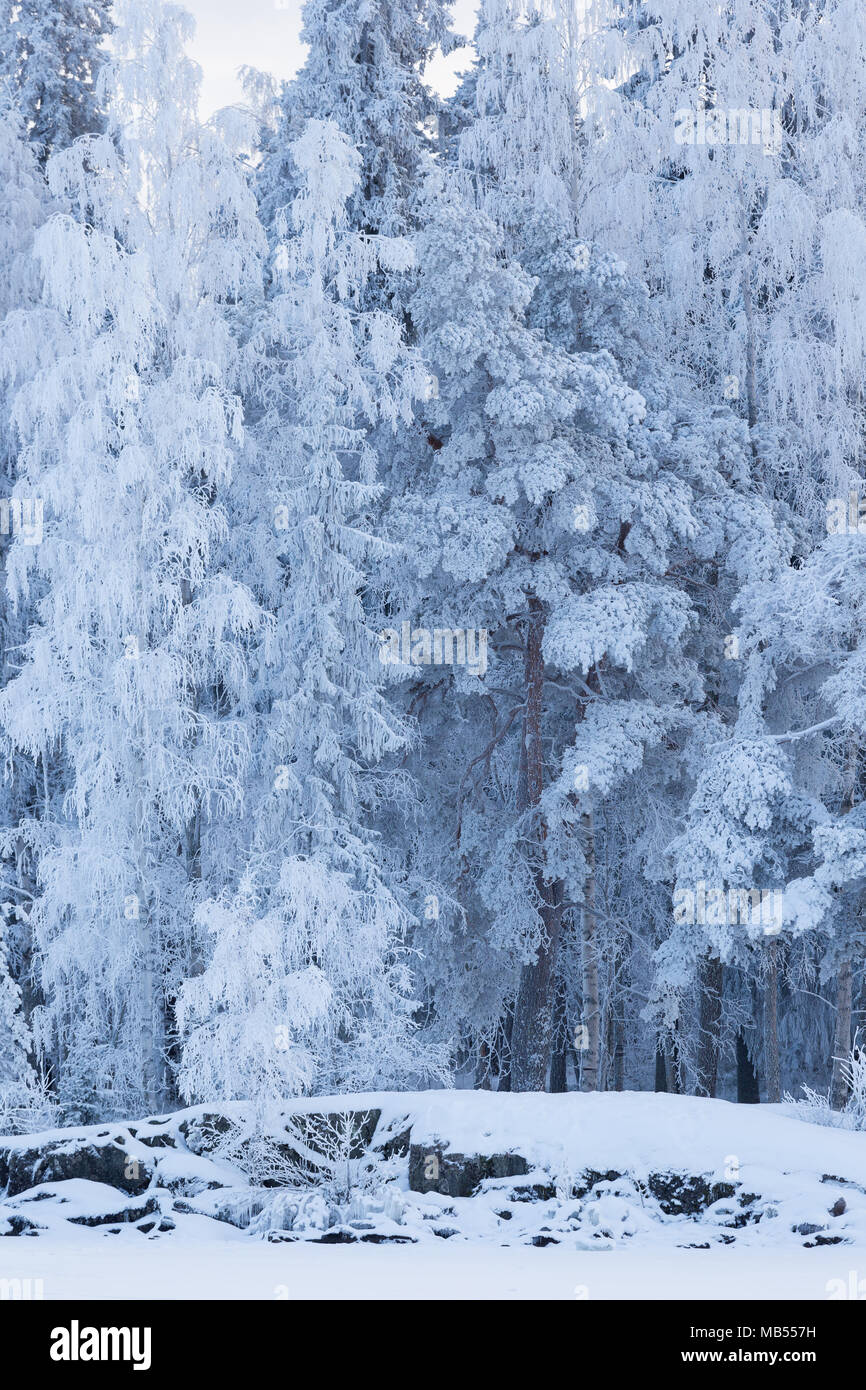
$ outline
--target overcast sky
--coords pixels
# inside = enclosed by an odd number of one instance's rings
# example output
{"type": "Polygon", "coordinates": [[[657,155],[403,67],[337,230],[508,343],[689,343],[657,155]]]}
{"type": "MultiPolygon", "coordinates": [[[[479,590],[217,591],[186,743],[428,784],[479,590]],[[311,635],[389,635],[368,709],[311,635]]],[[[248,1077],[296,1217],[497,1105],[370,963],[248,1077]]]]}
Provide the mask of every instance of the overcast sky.
{"type": "MultiPolygon", "coordinates": [[[[192,47],[192,55],[203,68],[202,106],[205,117],[219,107],[236,102],[241,94],[236,74],[239,67],[247,65],[270,72],[281,78],[291,76],[302,62],[304,50],[299,40],[302,0],[180,0],[184,7],[194,15],[198,33],[192,47]]],[[[446,95],[453,89],[455,73],[468,67],[469,54],[464,50],[447,61],[437,58],[428,71],[429,80],[446,95]]],[[[474,24],[475,0],[455,0],[455,25],[462,33],[471,34],[474,24]]]]}

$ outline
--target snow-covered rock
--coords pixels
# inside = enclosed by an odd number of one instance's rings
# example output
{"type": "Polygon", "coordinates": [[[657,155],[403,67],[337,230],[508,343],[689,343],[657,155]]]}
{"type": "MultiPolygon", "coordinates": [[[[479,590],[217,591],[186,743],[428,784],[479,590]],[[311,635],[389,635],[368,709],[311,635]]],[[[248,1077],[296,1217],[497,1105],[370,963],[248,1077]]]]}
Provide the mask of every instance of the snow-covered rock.
{"type": "Polygon", "coordinates": [[[219,1223],[267,1240],[313,1240],[321,1243],[454,1240],[609,1250],[631,1243],[703,1249],[721,1245],[817,1246],[866,1240],[866,1135],[811,1125],[783,1107],[737,1106],[722,1101],[644,1093],[543,1095],[457,1090],[374,1094],[293,1100],[269,1122],[266,1146],[276,1157],[275,1177],[256,1172],[263,1146],[254,1147],[244,1105],[202,1106],[140,1121],[0,1139],[0,1235],[39,1235],[73,1224],[103,1235],[134,1227],[152,1238],[182,1230],[187,1222],[219,1223]]]}

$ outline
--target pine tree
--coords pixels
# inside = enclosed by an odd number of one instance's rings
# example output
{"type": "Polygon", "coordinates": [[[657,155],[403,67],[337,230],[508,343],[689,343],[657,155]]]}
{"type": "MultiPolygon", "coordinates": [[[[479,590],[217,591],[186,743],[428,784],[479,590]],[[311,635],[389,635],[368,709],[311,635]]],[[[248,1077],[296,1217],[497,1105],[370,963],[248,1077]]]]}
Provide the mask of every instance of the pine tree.
{"type": "MultiPolygon", "coordinates": [[[[456,42],[448,28],[449,0],[308,0],[303,7],[302,38],[310,50],[298,75],[284,86],[276,129],[266,145],[260,178],[263,223],[270,228],[279,210],[289,208],[298,191],[297,174],[289,150],[310,119],[333,119],[360,157],[359,177],[348,202],[349,224],[354,230],[383,237],[402,237],[414,226],[413,204],[433,151],[440,105],[434,91],[422,80],[426,65],[437,47],[446,51],[456,42]]],[[[367,279],[366,304],[400,312],[401,279],[382,270],[367,279]]]]}
{"type": "Polygon", "coordinates": [[[100,130],[102,121],[97,91],[100,67],[105,58],[104,42],[112,30],[110,0],[9,0],[6,30],[0,52],[0,72],[11,83],[30,138],[43,164],[53,152],[67,147],[79,136],[100,130]]]}
{"type": "Polygon", "coordinates": [[[408,307],[439,390],[422,412],[426,442],[396,512],[420,551],[416,591],[460,625],[488,629],[495,667],[487,685],[449,676],[444,689],[460,702],[459,720],[474,730],[457,799],[458,863],[450,887],[508,968],[498,970],[505,1037],[502,1050],[513,1054],[512,1085],[543,1088],[554,1030],[558,972],[569,969],[567,1014],[580,995],[583,1085],[602,1085],[608,1001],[600,997],[606,935],[597,911],[616,857],[629,849],[607,838],[609,798],[652,767],[659,798],[664,748],[679,748],[705,695],[696,666],[702,644],[696,604],[670,576],[722,565],[731,595],[738,550],[725,566],[722,551],[766,523],[757,504],[737,504],[731,481],[744,472],[743,435],[731,415],[704,411],[687,384],[654,370],[652,326],[640,325],[647,297],[614,260],[578,239],[573,199],[577,165],[571,92],[570,11],[540,21],[511,5],[483,8],[475,121],[465,121],[453,148],[454,168],[443,189],[433,184],[419,247],[420,284],[408,307]]]}

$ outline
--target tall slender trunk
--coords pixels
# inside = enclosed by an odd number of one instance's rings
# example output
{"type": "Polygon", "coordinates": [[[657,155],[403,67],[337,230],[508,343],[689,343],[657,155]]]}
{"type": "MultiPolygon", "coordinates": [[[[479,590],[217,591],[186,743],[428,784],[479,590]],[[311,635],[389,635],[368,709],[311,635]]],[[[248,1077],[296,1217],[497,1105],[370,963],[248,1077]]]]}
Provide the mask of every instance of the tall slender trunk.
{"type": "Polygon", "coordinates": [[[515,1007],[512,1034],[511,1085],[515,1091],[539,1091],[544,1089],[551,1049],[553,1026],[553,995],[562,913],[562,883],[547,883],[545,869],[546,825],[538,809],[543,790],[543,747],[542,740],[544,669],[542,646],[545,628],[545,610],[542,601],[534,594],[529,596],[529,614],[525,666],[526,707],[523,725],[523,746],[525,754],[518,809],[532,821],[529,831],[533,844],[532,872],[537,896],[542,935],[535,960],[523,969],[515,1007]]]}
{"type": "Polygon", "coordinates": [[[158,967],[158,956],[149,906],[146,898],[142,895],[138,913],[138,930],[141,1007],[141,1080],[143,1105],[147,1111],[154,1112],[161,1108],[162,1080],[161,1050],[163,1029],[161,1025],[162,1013],[157,996],[160,986],[160,973],[158,967]]]}
{"type": "Polygon", "coordinates": [[[749,1055],[746,1040],[742,1031],[737,1033],[736,1043],[737,1087],[737,1103],[759,1103],[760,1098],[758,1077],[753,1063],[749,1055]]]}
{"type": "Polygon", "coordinates": [[[475,1079],[475,1089],[491,1090],[490,1063],[490,1050],[487,1042],[483,1039],[479,1044],[476,1066],[475,1079]]]}
{"type": "Polygon", "coordinates": [[[834,1109],[843,1109],[848,1097],[848,1088],[842,1070],[842,1066],[852,1047],[851,1031],[852,1027],[852,969],[850,959],[844,959],[840,966],[837,987],[836,1019],[834,1039],[834,1055],[831,1092],[831,1103],[834,1109]]]}
{"type": "Polygon", "coordinates": [[[568,1044],[566,998],[565,984],[560,972],[557,981],[555,997],[554,1038],[551,1057],[549,1089],[553,1093],[563,1093],[567,1091],[567,1064],[568,1044]]]}
{"type": "Polygon", "coordinates": [[[741,277],[741,289],[746,329],[746,394],[750,442],[756,473],[761,474],[762,465],[758,444],[757,428],[758,418],[757,389],[757,354],[756,329],[751,276],[749,231],[744,230],[742,241],[742,248],[744,259],[741,277]]]}
{"type": "Polygon", "coordinates": [[[587,869],[582,916],[582,989],[583,1003],[582,1022],[585,1027],[586,1046],[582,1052],[581,1079],[581,1091],[596,1091],[599,1087],[601,1028],[597,951],[597,927],[595,906],[596,886],[596,872],[594,826],[592,812],[585,812],[581,819],[584,835],[584,855],[587,869]]]}
{"type": "Polygon", "coordinates": [[[682,1094],[684,1089],[681,1065],[675,1048],[670,1045],[665,1054],[666,1090],[672,1094],[682,1094]]]}
{"type": "Polygon", "coordinates": [[[654,1076],[654,1089],[656,1093],[663,1093],[667,1092],[667,1080],[665,1052],[661,1040],[658,1040],[656,1046],[654,1076]]]}
{"type": "MultiPolygon", "coordinates": [[[[751,281],[748,266],[743,271],[741,284],[744,312],[747,329],[746,352],[746,389],[748,421],[750,432],[756,428],[758,416],[757,407],[757,371],[754,314],[751,281]]],[[[757,447],[753,442],[753,448],[757,447]]]]}
{"type": "Polygon", "coordinates": [[[625,1028],[623,1018],[617,1017],[614,1022],[613,1037],[613,1089],[617,1092],[622,1092],[624,1088],[625,1064],[625,1028]]]}
{"type": "Polygon", "coordinates": [[[151,1113],[160,1111],[166,1098],[165,1063],[168,1028],[166,1012],[167,1004],[164,987],[159,924],[155,917],[145,848],[140,846],[138,862],[139,883],[132,924],[136,932],[138,961],[138,979],[141,1020],[140,1038],[142,1103],[151,1113]]]}
{"type": "Polygon", "coordinates": [[[767,942],[767,972],[764,996],[764,1047],[767,1099],[767,1103],[778,1104],[781,1100],[780,1062],[778,1032],[778,938],[772,935],[767,942]]]}
{"type": "MultiPolygon", "coordinates": [[[[842,1110],[848,1098],[848,1088],[842,1068],[852,1047],[852,969],[851,957],[846,956],[840,964],[837,982],[836,1013],[833,1053],[833,1065],[831,1085],[831,1104],[834,1109],[842,1110]]],[[[857,794],[859,747],[853,737],[848,744],[847,771],[846,813],[850,813],[856,804],[857,794]]]]}
{"type": "Polygon", "coordinates": [[[699,1038],[697,1060],[696,1094],[714,1098],[717,1091],[723,979],[723,966],[719,957],[709,954],[701,958],[699,965],[699,1038]]]}
{"type": "Polygon", "coordinates": [[[497,1090],[503,1092],[510,1092],[512,1088],[511,1054],[514,1011],[510,1005],[497,1035],[497,1051],[498,1075],[497,1090]]]}

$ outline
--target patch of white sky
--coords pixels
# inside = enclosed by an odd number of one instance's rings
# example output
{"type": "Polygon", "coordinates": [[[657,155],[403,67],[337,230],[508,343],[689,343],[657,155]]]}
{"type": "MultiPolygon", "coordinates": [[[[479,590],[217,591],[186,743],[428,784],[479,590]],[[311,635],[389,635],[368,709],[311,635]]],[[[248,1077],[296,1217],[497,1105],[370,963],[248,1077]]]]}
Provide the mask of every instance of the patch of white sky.
{"type": "MultiPolygon", "coordinates": [[[[271,74],[279,81],[291,78],[304,61],[305,48],[300,39],[302,0],[181,0],[181,4],[192,14],[196,22],[196,34],[189,50],[202,69],[201,115],[207,119],[215,110],[244,100],[237,70],[243,67],[252,67],[271,74]]],[[[470,48],[460,48],[447,57],[437,53],[427,68],[426,79],[444,96],[450,95],[456,87],[459,75],[469,67],[472,56],[470,48]]],[[[454,31],[470,38],[474,29],[477,0],[454,0],[454,31]]]]}

